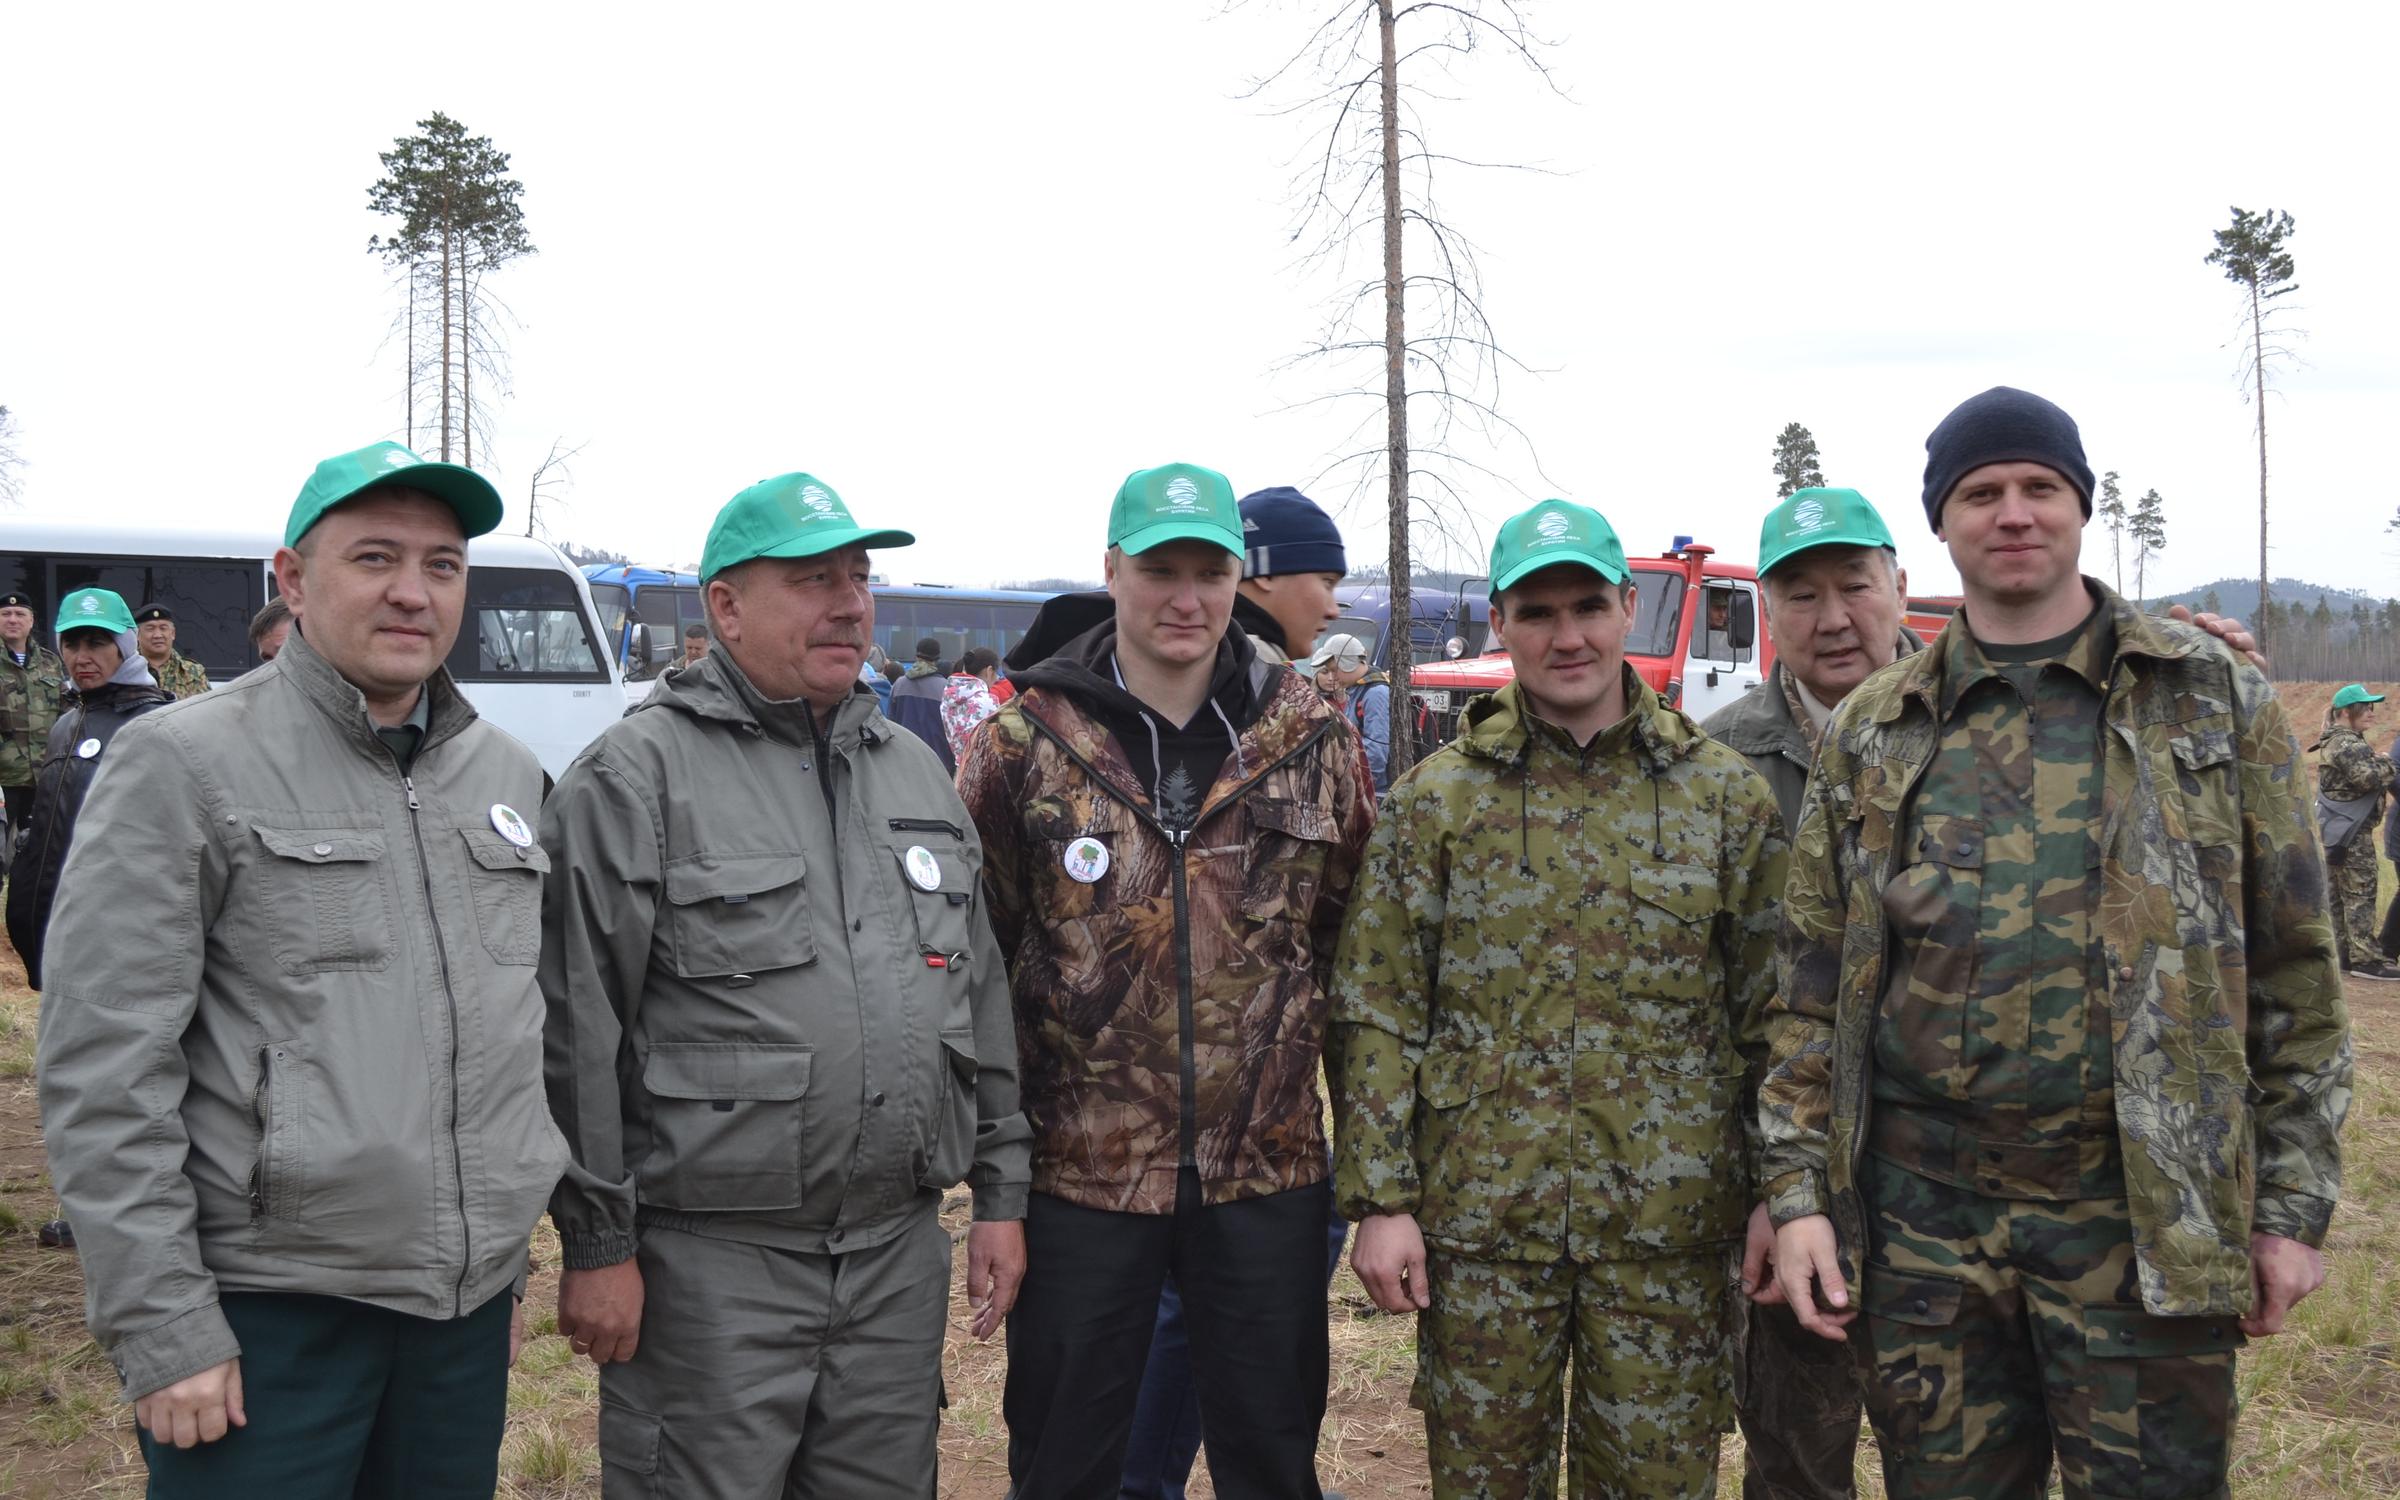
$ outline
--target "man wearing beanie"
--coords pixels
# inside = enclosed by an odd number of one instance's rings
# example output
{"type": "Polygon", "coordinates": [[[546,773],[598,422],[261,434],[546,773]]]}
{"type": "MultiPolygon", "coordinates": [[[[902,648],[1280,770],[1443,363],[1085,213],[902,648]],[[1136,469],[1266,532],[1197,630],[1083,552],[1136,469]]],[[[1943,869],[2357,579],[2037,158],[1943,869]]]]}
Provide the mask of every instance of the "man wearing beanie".
{"type": "Polygon", "coordinates": [[[1894,1495],[2038,1498],[2055,1465],[2068,1495],[2224,1494],[2239,1344],[2274,1332],[2324,1277],[2320,1245],[2340,1191],[2338,1133],[2349,1102],[2351,1062],[2318,846],[2291,729],[2261,672],[2196,627],[2144,617],[2077,568],[2092,479],[2074,421],[2041,397],[2001,387],[1962,404],[1928,438],[1924,506],[1963,579],[1965,604],[1932,645],[1853,690],[1825,728],[1794,848],[1759,1111],[1778,1282],[1804,1327],[1853,1349],[1894,1495]]]}
{"type": "Polygon", "coordinates": [[[149,711],[116,733],[82,810],[49,923],[39,1061],[45,1144],[83,1262],[89,1325],[133,1402],[153,1497],[372,1495],[487,1500],[495,1489],[528,1239],[566,1155],[540,1095],[543,1009],[534,967],[547,852],[532,832],[543,772],[529,749],[478,718],[443,667],[467,609],[468,539],[498,526],[503,502],[482,477],[386,442],[324,460],[297,495],[272,567],[298,625],[275,660],[210,693],[149,711]]]}
{"type": "Polygon", "coordinates": [[[1244,543],[1241,576],[1233,619],[1252,638],[1264,660],[1286,664],[1307,658],[1324,626],[1339,617],[1334,592],[1347,572],[1346,554],[1338,528],[1324,510],[1294,487],[1276,486],[1254,492],[1239,501],[1244,543]]]}

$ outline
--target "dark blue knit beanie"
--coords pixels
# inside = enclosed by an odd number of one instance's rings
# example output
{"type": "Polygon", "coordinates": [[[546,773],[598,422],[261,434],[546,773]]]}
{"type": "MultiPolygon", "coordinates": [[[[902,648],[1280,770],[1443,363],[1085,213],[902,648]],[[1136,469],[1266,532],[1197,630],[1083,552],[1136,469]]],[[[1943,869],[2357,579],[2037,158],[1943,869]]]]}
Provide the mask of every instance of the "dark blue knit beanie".
{"type": "Polygon", "coordinates": [[[1245,539],[1243,578],[1288,574],[1326,572],[1346,574],[1348,570],[1342,537],[1331,516],[1294,487],[1278,486],[1255,491],[1239,500],[1245,539]]]}
{"type": "Polygon", "coordinates": [[[2054,469],[2079,489],[2085,518],[2091,516],[2094,480],[2075,421],[2056,404],[2023,390],[2000,385],[1971,398],[1946,415],[1926,441],[1928,460],[1924,476],[1923,504],[1930,524],[1939,533],[1942,506],[1959,480],[1976,468],[1993,463],[2036,462],[2054,469]]]}

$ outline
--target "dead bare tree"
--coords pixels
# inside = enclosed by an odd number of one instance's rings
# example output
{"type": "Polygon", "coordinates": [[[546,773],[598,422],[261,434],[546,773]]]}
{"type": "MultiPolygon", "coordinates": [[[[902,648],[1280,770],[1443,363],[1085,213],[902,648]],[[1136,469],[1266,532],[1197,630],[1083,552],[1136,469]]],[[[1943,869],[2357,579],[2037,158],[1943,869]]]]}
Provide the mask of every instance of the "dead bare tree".
{"type": "Polygon", "coordinates": [[[569,463],[588,443],[580,443],[570,448],[562,448],[564,438],[554,438],[547,456],[533,471],[529,485],[526,536],[535,537],[543,503],[556,501],[561,490],[573,481],[569,463]]]}
{"type": "Polygon", "coordinates": [[[1531,30],[1519,0],[1343,0],[1277,68],[1251,85],[1249,97],[1267,95],[1305,77],[1306,93],[1273,109],[1277,115],[1324,117],[1293,180],[1302,271],[1335,281],[1318,336],[1286,366],[1323,363],[1357,370],[1356,382],[1293,405],[1359,403],[1360,417],[1316,481],[1347,472],[1357,495],[1383,480],[1392,650],[1391,768],[1395,776],[1414,760],[1413,707],[1408,688],[1413,619],[1409,582],[1419,558],[1411,527],[1422,524],[1446,553],[1480,553],[1481,545],[1462,486],[1474,479],[1524,489],[1484,457],[1470,457],[1459,439],[1473,437],[1486,457],[1496,447],[1517,447],[1537,476],[1540,464],[1528,435],[1500,410],[1502,376],[1534,371],[1500,344],[1485,310],[1484,285],[1474,243],[1440,210],[1436,180],[1451,167],[1547,173],[1537,164],[1472,161],[1429,145],[1424,106],[1453,100],[1418,81],[1423,73],[1446,79],[1461,59],[1495,51],[1524,65],[1552,93],[1560,92],[1543,56],[1549,46],[1531,30]],[[1352,269],[1371,240],[1380,250],[1373,275],[1352,269]],[[1382,442],[1356,448],[1380,413],[1382,442]]]}
{"type": "Polygon", "coordinates": [[[22,472],[24,461],[18,447],[19,426],[14,413],[5,405],[0,405],[0,505],[13,506],[22,500],[22,472]]]}

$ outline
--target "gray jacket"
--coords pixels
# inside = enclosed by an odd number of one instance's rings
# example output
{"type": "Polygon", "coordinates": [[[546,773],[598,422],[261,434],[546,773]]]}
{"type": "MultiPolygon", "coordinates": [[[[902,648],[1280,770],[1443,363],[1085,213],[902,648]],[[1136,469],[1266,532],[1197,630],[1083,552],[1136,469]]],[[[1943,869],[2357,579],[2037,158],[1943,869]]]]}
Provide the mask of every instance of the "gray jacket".
{"type": "MultiPolygon", "coordinates": [[[[1786,667],[1779,658],[1764,681],[1755,689],[1711,714],[1702,724],[1703,731],[1744,756],[1769,783],[1783,818],[1787,836],[1796,832],[1803,808],[1803,796],[1814,758],[1805,732],[1793,717],[1786,689],[1786,667]]],[[[1900,631],[1896,659],[1906,657],[1924,648],[1917,634],[1903,626],[1900,631]]]]}
{"type": "Polygon", "coordinates": [[[544,849],[504,838],[502,809],[534,809],[543,775],[531,751],[478,718],[444,673],[429,681],[428,733],[407,777],[375,734],[362,697],[295,631],[276,661],[210,693],[149,712],[119,733],[85,804],[51,919],[38,1060],[46,1142],[60,1200],[79,1237],[91,1330],[136,1398],[240,1353],[217,1304],[221,1290],[335,1295],[427,1318],[459,1317],[510,1286],[524,1268],[528,1238],[565,1151],[539,1100],[541,1005],[534,978],[544,849]]]}
{"type": "Polygon", "coordinates": [[[552,1203],[567,1266],[587,1269],[628,1259],[645,1224],[807,1251],[862,1249],[890,1239],[934,1209],[943,1188],[970,1179],[977,1219],[1022,1218],[1029,1179],[1029,1131],[1018,1105],[1016,1042],[1006,975],[981,902],[981,844],[947,774],[923,744],[885,720],[862,685],[842,704],[821,741],[803,704],[764,700],[717,645],[703,662],[667,676],[639,710],[610,728],[565,771],[544,812],[544,835],[561,871],[545,893],[541,982],[550,1007],[545,1067],[552,1107],[574,1157],[552,1203]]]}

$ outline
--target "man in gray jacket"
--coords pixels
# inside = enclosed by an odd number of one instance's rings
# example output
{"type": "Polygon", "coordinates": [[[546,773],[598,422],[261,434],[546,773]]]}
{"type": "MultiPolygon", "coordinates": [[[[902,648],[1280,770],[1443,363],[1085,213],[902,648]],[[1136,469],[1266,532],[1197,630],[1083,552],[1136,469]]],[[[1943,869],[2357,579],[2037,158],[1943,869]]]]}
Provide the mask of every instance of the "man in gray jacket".
{"type": "Polygon", "coordinates": [[[124,727],[87,799],[50,927],[38,1057],[46,1142],[59,1197],[80,1238],[90,1326],[135,1401],[153,1497],[488,1497],[494,1489],[527,1240],[565,1155],[539,1097],[542,1007],[535,981],[540,891],[548,860],[529,826],[543,777],[529,750],[477,718],[442,667],[466,609],[467,540],[500,522],[501,498],[476,474],[382,443],[324,461],[298,495],[273,565],[299,626],[275,661],[212,693],[163,708],[124,727]]]}
{"type": "Polygon", "coordinates": [[[873,629],[867,548],[911,543],[908,533],[860,528],[829,486],[794,473],[743,490],[716,517],[700,568],[714,643],[571,764],[544,809],[544,834],[562,872],[545,894],[542,985],[550,1006],[546,1064],[552,1107],[574,1155],[552,1209],[564,1245],[558,1326],[600,1365],[603,1494],[702,1500],[868,1500],[931,1495],[952,1245],[935,1214],[944,1188],[973,1183],[967,1287],[978,1337],[997,1329],[1023,1273],[1030,1134],[1018,1106],[1016,1044],[1006,975],[981,902],[981,845],[946,771],[923,742],[885,720],[857,673],[873,629]]]}

